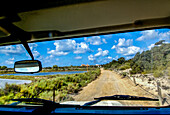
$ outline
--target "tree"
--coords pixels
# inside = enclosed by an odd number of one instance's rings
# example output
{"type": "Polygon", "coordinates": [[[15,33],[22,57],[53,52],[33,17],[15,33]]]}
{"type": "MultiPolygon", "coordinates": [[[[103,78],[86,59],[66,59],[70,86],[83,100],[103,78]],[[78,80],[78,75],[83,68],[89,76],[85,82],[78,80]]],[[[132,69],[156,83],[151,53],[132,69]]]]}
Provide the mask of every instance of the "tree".
{"type": "MultiPolygon", "coordinates": [[[[139,60],[140,56],[140,52],[137,52],[133,59],[132,58],[133,62],[137,62],[135,61],[139,60]]],[[[142,53],[144,53],[143,51],[142,53]]]]}
{"type": "Polygon", "coordinates": [[[1,70],[3,70],[7,69],[7,66],[1,66],[1,70]]]}
{"type": "Polygon", "coordinates": [[[165,43],[165,40],[161,40],[157,42],[156,41],[155,45],[161,45],[164,41],[165,43]]]}
{"type": "Polygon", "coordinates": [[[118,60],[119,65],[120,64],[123,64],[125,62],[125,58],[124,57],[120,57],[118,60]]]}
{"type": "Polygon", "coordinates": [[[58,70],[58,66],[57,65],[53,65],[53,69],[58,70]]]}

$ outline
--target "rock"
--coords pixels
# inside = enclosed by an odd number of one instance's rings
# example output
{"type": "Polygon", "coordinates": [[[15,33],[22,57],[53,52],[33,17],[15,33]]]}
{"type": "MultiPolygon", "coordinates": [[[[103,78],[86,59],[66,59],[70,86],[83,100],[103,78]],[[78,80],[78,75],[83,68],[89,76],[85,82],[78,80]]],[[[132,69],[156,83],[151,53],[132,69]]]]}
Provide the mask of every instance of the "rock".
{"type": "Polygon", "coordinates": [[[148,81],[152,81],[151,77],[150,79],[149,77],[148,81]]]}
{"type": "Polygon", "coordinates": [[[162,85],[162,87],[165,91],[166,90],[170,89],[170,87],[168,86],[162,85]]]}

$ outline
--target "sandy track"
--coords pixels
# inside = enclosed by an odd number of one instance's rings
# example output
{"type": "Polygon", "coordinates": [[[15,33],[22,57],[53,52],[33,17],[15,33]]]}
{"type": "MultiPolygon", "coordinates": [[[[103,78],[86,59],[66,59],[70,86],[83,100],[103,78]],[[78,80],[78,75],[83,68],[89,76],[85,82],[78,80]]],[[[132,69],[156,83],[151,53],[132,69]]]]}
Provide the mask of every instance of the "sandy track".
{"type": "MultiPolygon", "coordinates": [[[[127,78],[121,78],[121,76],[112,71],[106,70],[101,69],[101,75],[94,81],[90,83],[85,87],[84,86],[83,90],[78,93],[78,95],[74,96],[75,101],[90,101],[94,100],[94,98],[103,96],[120,95],[125,95],[142,96],[154,98],[145,91],[138,86],[135,86],[132,81],[131,81],[127,78]]],[[[150,105],[152,103],[145,102],[145,104],[149,104],[150,105]]],[[[140,104],[144,105],[141,103],[140,103],[140,104]]],[[[155,103],[154,104],[155,106],[155,103]]]]}

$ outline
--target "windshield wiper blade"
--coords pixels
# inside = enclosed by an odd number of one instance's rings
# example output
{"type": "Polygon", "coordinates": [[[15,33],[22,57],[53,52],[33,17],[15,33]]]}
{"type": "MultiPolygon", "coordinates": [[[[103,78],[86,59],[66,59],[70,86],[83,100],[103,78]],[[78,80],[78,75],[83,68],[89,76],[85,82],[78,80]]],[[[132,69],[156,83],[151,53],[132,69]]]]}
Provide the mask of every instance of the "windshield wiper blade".
{"type": "Polygon", "coordinates": [[[26,102],[34,102],[46,104],[58,104],[60,103],[56,103],[52,101],[38,98],[21,98],[19,99],[12,99],[13,101],[26,102]]]}
{"type": "Polygon", "coordinates": [[[93,98],[96,100],[94,101],[88,102],[83,105],[84,106],[90,106],[95,104],[103,100],[129,100],[142,101],[140,100],[147,101],[159,101],[159,99],[156,99],[145,97],[132,96],[128,95],[115,95],[111,96],[106,96],[97,98],[93,98]]]}
{"type": "Polygon", "coordinates": [[[137,100],[150,101],[159,101],[159,99],[156,99],[145,97],[132,96],[128,95],[114,95],[112,96],[107,96],[96,98],[93,99],[98,100],[137,100]]]}

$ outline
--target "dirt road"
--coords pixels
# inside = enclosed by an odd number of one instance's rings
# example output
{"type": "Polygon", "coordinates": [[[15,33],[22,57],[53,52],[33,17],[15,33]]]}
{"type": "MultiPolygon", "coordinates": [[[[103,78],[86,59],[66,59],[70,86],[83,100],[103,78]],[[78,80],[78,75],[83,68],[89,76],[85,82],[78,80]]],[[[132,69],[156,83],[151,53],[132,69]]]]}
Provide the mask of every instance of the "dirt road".
{"type": "MultiPolygon", "coordinates": [[[[118,95],[125,95],[142,96],[154,98],[152,96],[148,94],[149,93],[145,91],[139,86],[135,86],[133,82],[127,78],[123,78],[119,75],[117,74],[113,71],[105,70],[101,69],[101,75],[94,81],[90,83],[85,87],[84,86],[83,90],[79,92],[79,94],[74,97],[75,101],[90,101],[94,100],[95,97],[107,96],[118,95]]],[[[145,104],[149,104],[150,105],[152,103],[145,102],[145,104]]],[[[143,102],[139,104],[142,104],[143,106],[143,102]]],[[[138,101],[137,103],[139,103],[138,101]]],[[[153,103],[152,104],[153,106],[153,103]]],[[[154,104],[155,106],[155,103],[154,104]]]]}

